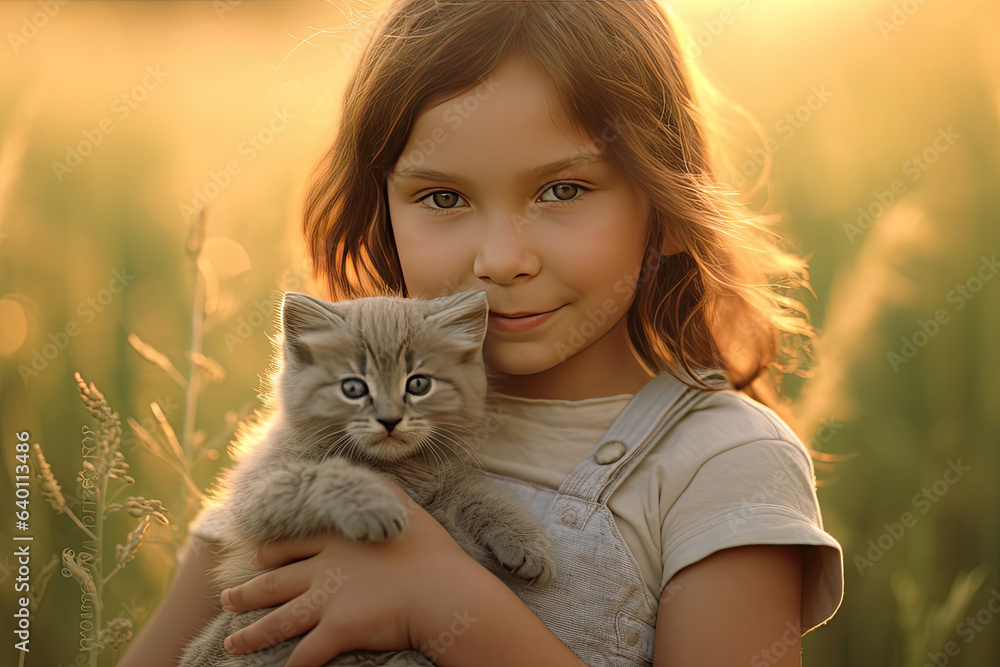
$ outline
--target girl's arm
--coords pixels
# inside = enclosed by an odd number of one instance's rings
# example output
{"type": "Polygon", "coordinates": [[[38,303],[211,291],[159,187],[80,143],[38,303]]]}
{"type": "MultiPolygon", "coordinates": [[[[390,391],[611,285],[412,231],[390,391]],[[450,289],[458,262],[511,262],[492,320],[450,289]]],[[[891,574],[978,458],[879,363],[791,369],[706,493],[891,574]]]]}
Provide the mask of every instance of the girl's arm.
{"type": "Polygon", "coordinates": [[[801,667],[801,622],[802,550],[799,545],[748,545],[720,550],[699,561],[680,570],[668,583],[661,594],[654,645],[654,667],[673,665],[698,665],[702,667],[721,667],[739,664],[755,667],[801,667]]]}
{"type": "Polygon", "coordinates": [[[509,667],[514,664],[523,667],[587,667],[585,663],[553,634],[548,628],[507,586],[487,571],[487,577],[481,580],[482,590],[472,611],[463,618],[454,614],[454,621],[443,627],[429,627],[424,631],[425,641],[423,652],[440,667],[509,667]]]}
{"type": "Polygon", "coordinates": [[[192,536],[186,548],[188,552],[171,587],[152,618],[147,622],[118,663],[116,667],[175,667],[187,642],[191,639],[222,610],[217,599],[220,591],[214,588],[207,574],[217,563],[216,546],[192,536]]]}
{"type": "Polygon", "coordinates": [[[231,653],[254,653],[289,638],[304,635],[290,656],[286,667],[319,667],[343,652],[358,649],[383,650],[418,649],[440,667],[585,667],[584,663],[548,629],[506,585],[466,553],[428,512],[414,503],[396,484],[388,483],[410,508],[410,523],[399,537],[377,542],[355,541],[336,534],[270,542],[257,549],[256,558],[261,568],[276,568],[225,592],[221,598],[228,609],[238,612],[274,606],[281,607],[231,636],[231,653]]]}

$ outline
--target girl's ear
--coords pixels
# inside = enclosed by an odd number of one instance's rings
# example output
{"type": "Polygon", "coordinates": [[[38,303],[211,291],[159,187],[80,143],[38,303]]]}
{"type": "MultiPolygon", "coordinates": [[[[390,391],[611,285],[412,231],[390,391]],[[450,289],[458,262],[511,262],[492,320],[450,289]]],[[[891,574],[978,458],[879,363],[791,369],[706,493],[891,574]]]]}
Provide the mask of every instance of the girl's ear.
{"type": "Polygon", "coordinates": [[[285,360],[294,360],[303,365],[314,364],[314,358],[307,341],[307,334],[311,332],[331,330],[345,323],[344,319],[334,311],[334,304],[300,293],[286,292],[283,297],[281,308],[281,328],[283,335],[282,344],[285,360]]]}
{"type": "Polygon", "coordinates": [[[486,334],[489,309],[486,291],[473,289],[425,301],[425,321],[436,326],[452,330],[452,339],[465,348],[477,349],[481,347],[486,334]]]}

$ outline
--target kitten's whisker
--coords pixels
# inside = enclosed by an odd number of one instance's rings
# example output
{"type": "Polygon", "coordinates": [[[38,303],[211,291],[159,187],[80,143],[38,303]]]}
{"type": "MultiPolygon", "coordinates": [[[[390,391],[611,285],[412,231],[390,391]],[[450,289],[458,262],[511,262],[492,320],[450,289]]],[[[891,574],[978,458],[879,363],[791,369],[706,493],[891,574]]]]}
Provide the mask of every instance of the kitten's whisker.
{"type": "MultiPolygon", "coordinates": [[[[475,462],[478,467],[483,468],[484,466],[477,452],[460,437],[456,434],[452,433],[446,429],[435,429],[440,435],[458,446],[462,453],[464,453],[475,462]]],[[[460,455],[458,451],[455,455],[460,455]]]]}
{"type": "Polygon", "coordinates": [[[432,439],[430,445],[429,449],[446,461],[446,466],[442,469],[444,473],[452,473],[458,470],[467,470],[471,467],[465,459],[454,454],[454,449],[438,439],[432,439]],[[451,452],[450,455],[445,452],[451,452]]]}
{"type": "Polygon", "coordinates": [[[324,453],[322,458],[326,458],[335,452],[341,445],[343,443],[350,440],[350,433],[346,433],[336,440],[324,453]]]}
{"type": "Polygon", "coordinates": [[[434,460],[434,467],[444,473],[446,470],[445,462],[435,449],[433,440],[430,440],[429,445],[424,447],[423,451],[425,454],[425,462],[426,460],[426,453],[429,452],[434,460]]]}
{"type": "Polygon", "coordinates": [[[421,457],[422,457],[423,463],[429,467],[433,467],[427,462],[427,449],[425,448],[426,438],[421,438],[418,444],[421,457]]]}
{"type": "Polygon", "coordinates": [[[339,426],[333,423],[325,422],[317,425],[313,424],[304,424],[298,427],[290,434],[289,439],[305,439],[312,440],[316,434],[322,433],[326,429],[335,429],[339,426]]]}
{"type": "Polygon", "coordinates": [[[300,456],[319,446],[323,445],[326,441],[339,439],[338,436],[343,437],[341,434],[345,432],[341,429],[332,429],[328,431],[318,430],[311,433],[305,434],[301,437],[311,446],[301,451],[300,456]]]}
{"type": "Polygon", "coordinates": [[[471,427],[464,424],[449,422],[439,421],[435,420],[435,426],[448,426],[470,432],[471,434],[475,429],[471,427]]]}
{"type": "MultiPolygon", "coordinates": [[[[338,427],[337,424],[329,423],[325,423],[317,426],[311,426],[310,428],[302,427],[295,429],[289,439],[292,440],[304,440],[308,442],[320,442],[346,432],[346,429],[338,427]]],[[[296,461],[303,458],[312,450],[309,448],[303,448],[295,458],[296,461]]]]}
{"type": "Polygon", "coordinates": [[[430,433],[428,433],[421,438],[419,444],[423,456],[426,464],[426,454],[429,452],[433,458],[435,463],[434,467],[443,470],[447,462],[445,458],[441,457],[434,447],[435,442],[430,433]]]}

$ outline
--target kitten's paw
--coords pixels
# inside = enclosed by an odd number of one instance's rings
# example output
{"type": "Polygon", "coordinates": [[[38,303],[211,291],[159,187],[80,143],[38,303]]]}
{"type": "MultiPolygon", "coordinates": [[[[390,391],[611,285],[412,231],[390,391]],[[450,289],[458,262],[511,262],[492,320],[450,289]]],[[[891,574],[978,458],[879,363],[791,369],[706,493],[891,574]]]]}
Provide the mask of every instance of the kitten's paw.
{"type": "Polygon", "coordinates": [[[397,537],[408,524],[408,511],[391,490],[385,487],[383,494],[381,489],[372,492],[371,496],[367,496],[362,503],[346,512],[339,523],[340,530],[348,537],[355,540],[366,539],[370,541],[379,541],[384,539],[397,537]]]}
{"type": "Polygon", "coordinates": [[[546,538],[534,538],[518,539],[509,535],[503,535],[492,540],[490,547],[499,562],[516,576],[535,584],[545,584],[553,579],[555,572],[555,564],[551,552],[551,546],[546,538]]]}

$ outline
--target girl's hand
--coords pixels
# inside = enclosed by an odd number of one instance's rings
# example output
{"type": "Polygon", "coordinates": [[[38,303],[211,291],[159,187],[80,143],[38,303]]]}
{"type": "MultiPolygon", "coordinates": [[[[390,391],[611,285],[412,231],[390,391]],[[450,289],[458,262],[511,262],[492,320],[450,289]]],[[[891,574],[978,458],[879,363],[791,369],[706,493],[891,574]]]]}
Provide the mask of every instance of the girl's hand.
{"type": "Polygon", "coordinates": [[[431,515],[414,502],[396,483],[386,481],[409,508],[409,524],[399,537],[375,542],[355,541],[336,533],[269,542],[255,552],[259,568],[278,568],[222,593],[221,601],[224,608],[237,612],[282,605],[263,618],[227,638],[226,647],[233,654],[252,653],[305,633],[286,663],[288,667],[320,667],[339,654],[355,649],[382,650],[422,649],[431,657],[440,635],[462,621],[463,611],[474,605],[478,592],[498,583],[492,574],[466,554],[431,515]]]}

